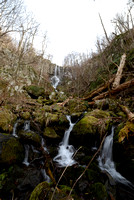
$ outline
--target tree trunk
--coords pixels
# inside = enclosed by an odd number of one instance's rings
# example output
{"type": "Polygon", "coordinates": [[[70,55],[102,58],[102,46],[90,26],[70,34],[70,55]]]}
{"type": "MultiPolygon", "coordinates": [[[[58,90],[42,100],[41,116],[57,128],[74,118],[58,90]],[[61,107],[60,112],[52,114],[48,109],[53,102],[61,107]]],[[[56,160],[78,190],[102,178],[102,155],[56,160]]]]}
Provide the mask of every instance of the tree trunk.
{"type": "Polygon", "coordinates": [[[131,79],[131,80],[124,83],[120,85],[114,89],[111,90],[103,93],[93,98],[94,102],[96,100],[102,99],[110,95],[111,94],[112,95],[122,91],[130,87],[134,86],[134,79],[131,79]]]}

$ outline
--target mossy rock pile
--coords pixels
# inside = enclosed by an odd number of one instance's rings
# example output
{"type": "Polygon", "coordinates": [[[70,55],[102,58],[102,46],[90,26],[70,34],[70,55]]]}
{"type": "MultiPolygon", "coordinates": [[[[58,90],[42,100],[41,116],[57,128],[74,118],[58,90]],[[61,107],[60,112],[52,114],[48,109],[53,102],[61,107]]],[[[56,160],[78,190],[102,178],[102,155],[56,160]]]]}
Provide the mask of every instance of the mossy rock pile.
{"type": "Polygon", "coordinates": [[[24,88],[30,96],[30,97],[34,99],[38,99],[38,97],[42,96],[43,98],[47,98],[48,100],[49,97],[49,95],[46,91],[45,93],[45,89],[42,87],[40,87],[36,85],[28,85],[30,86],[25,86],[24,88]]]}

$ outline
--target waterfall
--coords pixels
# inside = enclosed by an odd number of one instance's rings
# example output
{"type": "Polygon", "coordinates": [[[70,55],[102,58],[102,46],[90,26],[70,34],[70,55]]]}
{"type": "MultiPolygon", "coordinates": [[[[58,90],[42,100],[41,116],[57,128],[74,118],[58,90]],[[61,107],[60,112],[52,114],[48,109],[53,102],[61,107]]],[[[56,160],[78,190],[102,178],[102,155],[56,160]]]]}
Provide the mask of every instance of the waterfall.
{"type": "Polygon", "coordinates": [[[16,133],[17,132],[17,128],[18,122],[17,120],[16,123],[14,125],[12,134],[14,137],[18,137],[16,133]]]}
{"type": "Polygon", "coordinates": [[[45,152],[47,152],[49,155],[49,152],[45,145],[44,139],[42,137],[41,140],[41,145],[45,152]]]}
{"type": "Polygon", "coordinates": [[[65,131],[63,139],[59,146],[58,153],[58,154],[53,160],[57,162],[60,167],[72,166],[72,165],[76,163],[75,159],[74,161],[73,159],[73,155],[75,150],[73,146],[71,145],[69,145],[69,137],[72,130],[75,124],[74,125],[71,121],[71,117],[69,116],[67,116],[67,118],[69,122],[69,129],[65,131]]]}
{"type": "Polygon", "coordinates": [[[28,162],[29,150],[29,145],[24,145],[25,151],[25,156],[23,161],[23,165],[24,164],[27,166],[29,166],[30,163],[28,162]]]}
{"type": "Polygon", "coordinates": [[[60,81],[59,74],[60,76],[60,66],[59,68],[56,64],[55,68],[54,75],[51,79],[52,85],[56,91],[56,89],[60,81]]]}
{"type": "Polygon", "coordinates": [[[116,182],[118,182],[124,184],[128,186],[133,187],[132,183],[130,182],[125,178],[118,172],[116,170],[115,165],[112,159],[112,154],[113,142],[114,128],[116,127],[112,127],[111,134],[107,136],[104,142],[103,148],[101,153],[98,159],[99,164],[99,168],[103,171],[108,173],[115,181],[116,182]]]}
{"type": "Polygon", "coordinates": [[[30,121],[28,120],[27,119],[24,123],[24,131],[30,131],[30,121]]]}
{"type": "Polygon", "coordinates": [[[44,181],[45,181],[49,183],[51,182],[51,180],[49,176],[47,175],[45,169],[41,169],[42,177],[43,175],[44,181]]]}

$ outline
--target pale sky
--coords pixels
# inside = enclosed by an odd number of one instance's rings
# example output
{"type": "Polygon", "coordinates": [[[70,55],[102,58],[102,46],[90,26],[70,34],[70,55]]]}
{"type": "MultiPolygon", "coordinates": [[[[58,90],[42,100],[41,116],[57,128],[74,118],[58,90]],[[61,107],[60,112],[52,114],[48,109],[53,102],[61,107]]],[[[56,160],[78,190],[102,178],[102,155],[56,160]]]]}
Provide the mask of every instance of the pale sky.
{"type": "MultiPolygon", "coordinates": [[[[53,62],[59,65],[63,64],[64,57],[68,54],[72,52],[87,53],[91,51],[91,50],[95,50],[95,45],[97,38],[103,36],[104,34],[101,24],[99,19],[98,12],[100,13],[107,32],[110,33],[113,31],[113,26],[110,21],[115,17],[116,13],[124,13],[127,7],[128,0],[68,0],[40,0],[36,1],[30,0],[24,0],[25,3],[29,11],[32,11],[35,16],[36,20],[41,24],[41,28],[43,32],[47,31],[48,44],[47,49],[47,53],[53,55],[53,62]]],[[[40,42],[36,43],[38,49],[39,43],[40,42]]]]}

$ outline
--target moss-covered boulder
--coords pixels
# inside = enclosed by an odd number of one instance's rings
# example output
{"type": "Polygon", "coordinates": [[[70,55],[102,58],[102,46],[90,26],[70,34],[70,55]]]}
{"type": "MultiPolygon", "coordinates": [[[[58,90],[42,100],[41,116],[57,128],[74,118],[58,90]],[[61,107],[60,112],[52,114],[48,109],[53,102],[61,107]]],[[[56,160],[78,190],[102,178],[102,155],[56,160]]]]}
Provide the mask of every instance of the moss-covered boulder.
{"type": "Polygon", "coordinates": [[[83,112],[86,110],[87,110],[88,105],[86,101],[84,101],[77,99],[70,99],[65,106],[68,108],[70,114],[72,115],[73,113],[80,112],[82,113],[83,112]]]}
{"type": "Polygon", "coordinates": [[[76,135],[84,135],[82,136],[89,135],[95,135],[95,134],[97,131],[97,124],[99,121],[98,119],[93,116],[87,115],[81,119],[74,127],[72,133],[76,135]]]}
{"type": "Polygon", "coordinates": [[[39,108],[32,113],[33,118],[35,122],[35,123],[40,124],[41,127],[45,127],[46,121],[48,115],[48,111],[47,113],[44,107],[40,107],[42,108],[39,108]]]}
{"type": "Polygon", "coordinates": [[[133,136],[134,138],[134,123],[127,121],[129,122],[126,122],[125,126],[121,129],[118,135],[119,139],[118,137],[119,142],[121,142],[126,139],[128,139],[129,136],[133,136]]]}
{"type": "Polygon", "coordinates": [[[56,134],[56,133],[54,129],[51,127],[46,127],[43,133],[43,136],[51,139],[56,139],[60,137],[56,134]]]}
{"type": "Polygon", "coordinates": [[[15,122],[17,118],[11,111],[4,107],[1,107],[0,110],[0,130],[3,132],[12,132],[14,123],[15,122]]]}
{"type": "MultiPolygon", "coordinates": [[[[51,200],[53,194],[54,188],[51,188],[50,184],[46,182],[41,182],[43,183],[38,184],[34,190],[33,191],[31,195],[29,200],[43,200],[43,199],[47,200],[51,200]]],[[[53,200],[66,200],[67,198],[67,194],[63,191],[61,190],[57,191],[56,189],[54,196],[53,195],[53,200]]],[[[71,197],[67,200],[71,200],[72,199],[71,197]]]]}
{"type": "Polygon", "coordinates": [[[49,95],[46,91],[45,93],[45,89],[42,87],[35,85],[28,85],[30,86],[25,86],[24,88],[31,97],[31,98],[36,99],[38,99],[39,96],[41,96],[45,98],[49,98],[49,95]]]}
{"type": "Polygon", "coordinates": [[[33,131],[28,131],[20,130],[18,133],[18,135],[23,142],[27,143],[28,142],[38,145],[41,143],[41,138],[38,134],[33,131]]]}
{"type": "Polygon", "coordinates": [[[4,134],[0,133],[0,163],[5,164],[9,164],[22,162],[24,158],[24,149],[23,147],[17,138],[15,138],[8,134],[4,134]]]}
{"type": "Polygon", "coordinates": [[[108,197],[107,192],[105,187],[102,183],[98,182],[99,183],[96,183],[92,185],[91,185],[89,193],[90,191],[92,195],[96,200],[107,200],[108,197]]]}
{"type": "Polygon", "coordinates": [[[75,125],[72,131],[71,136],[76,139],[75,140],[77,143],[77,141],[81,142],[81,144],[95,145],[95,139],[96,141],[101,139],[104,134],[105,134],[108,129],[111,119],[110,120],[110,115],[108,112],[100,110],[96,109],[98,110],[94,110],[91,112],[86,113],[84,117],[76,124],[75,125]]]}

